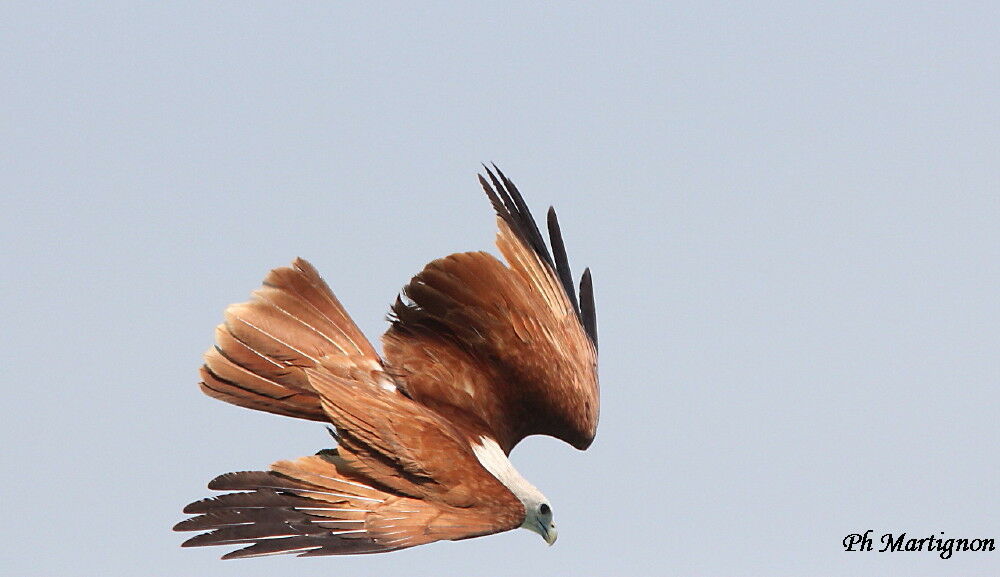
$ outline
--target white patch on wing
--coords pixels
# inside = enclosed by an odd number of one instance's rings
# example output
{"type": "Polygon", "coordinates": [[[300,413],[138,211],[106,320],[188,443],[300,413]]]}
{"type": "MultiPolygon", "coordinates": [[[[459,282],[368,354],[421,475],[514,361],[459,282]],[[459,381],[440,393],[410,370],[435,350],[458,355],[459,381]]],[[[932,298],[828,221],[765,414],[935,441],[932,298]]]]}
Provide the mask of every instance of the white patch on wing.
{"type": "MultiPolygon", "coordinates": [[[[389,392],[397,392],[398,389],[394,382],[388,376],[383,373],[380,373],[378,377],[378,383],[381,388],[389,392]]],[[[381,372],[382,367],[378,367],[381,372]]]]}

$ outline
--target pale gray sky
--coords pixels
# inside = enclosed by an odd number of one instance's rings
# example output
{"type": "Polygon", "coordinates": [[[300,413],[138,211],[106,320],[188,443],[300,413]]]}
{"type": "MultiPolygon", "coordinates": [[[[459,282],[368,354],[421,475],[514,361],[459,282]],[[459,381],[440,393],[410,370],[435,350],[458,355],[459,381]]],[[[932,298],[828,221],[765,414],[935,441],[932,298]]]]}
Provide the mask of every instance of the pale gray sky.
{"type": "Polygon", "coordinates": [[[3,513],[0,567],[17,576],[334,575],[769,575],[997,575],[1000,553],[958,553],[946,562],[929,553],[844,553],[840,540],[855,531],[1000,538],[1000,406],[1000,103],[1000,10],[995,2],[877,3],[558,3],[299,5],[83,3],[7,3],[0,21],[0,219],[3,320],[3,513]],[[218,562],[226,548],[182,550],[171,527],[214,475],[308,454],[330,444],[322,426],[236,408],[200,395],[196,370],[226,303],[244,300],[268,270],[301,255],[314,262],[371,339],[384,330],[384,313],[401,285],[427,261],[451,252],[492,248],[493,218],[474,177],[481,161],[495,161],[517,182],[537,216],[551,203],[559,209],[575,271],[594,270],[601,336],[602,419],[596,443],[585,454],[547,438],[530,438],[512,454],[515,465],[552,500],[562,536],[552,549],[526,531],[378,556],[218,562]]]}

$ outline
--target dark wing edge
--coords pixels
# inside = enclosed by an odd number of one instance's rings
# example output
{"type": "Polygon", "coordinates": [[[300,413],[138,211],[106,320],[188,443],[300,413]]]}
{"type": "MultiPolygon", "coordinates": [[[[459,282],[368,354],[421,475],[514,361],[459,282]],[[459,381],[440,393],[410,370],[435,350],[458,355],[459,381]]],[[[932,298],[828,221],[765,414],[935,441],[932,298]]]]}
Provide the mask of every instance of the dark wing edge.
{"type": "Polygon", "coordinates": [[[547,225],[552,252],[550,253],[543,237],[530,211],[516,186],[494,163],[491,168],[483,164],[489,180],[480,174],[478,178],[497,214],[526,245],[531,247],[541,261],[549,267],[558,279],[588,337],[596,349],[598,344],[595,301],[593,291],[592,276],[588,267],[581,279],[579,301],[577,296],[563,238],[555,209],[550,207],[547,216],[547,225]]]}
{"type": "Polygon", "coordinates": [[[317,455],[273,463],[269,471],[247,471],[222,474],[209,483],[209,489],[231,492],[193,502],[183,512],[194,516],[175,524],[174,531],[201,531],[183,543],[183,547],[211,546],[218,545],[243,547],[222,556],[227,559],[283,554],[302,556],[344,555],[388,552],[443,540],[460,540],[514,529],[523,521],[524,509],[511,493],[498,500],[485,498],[468,507],[452,507],[443,502],[408,497],[381,486],[378,482],[340,469],[346,465],[339,448],[322,450],[317,455]]]}
{"type": "Polygon", "coordinates": [[[244,547],[225,554],[223,560],[279,554],[294,554],[300,556],[335,555],[385,552],[401,548],[388,543],[382,543],[367,530],[365,518],[374,506],[384,503],[384,494],[369,487],[331,477],[324,478],[317,484],[271,471],[245,471],[221,475],[209,483],[209,489],[239,491],[197,501],[186,506],[183,513],[196,515],[177,524],[174,531],[205,531],[185,541],[183,547],[222,545],[244,547]]]}

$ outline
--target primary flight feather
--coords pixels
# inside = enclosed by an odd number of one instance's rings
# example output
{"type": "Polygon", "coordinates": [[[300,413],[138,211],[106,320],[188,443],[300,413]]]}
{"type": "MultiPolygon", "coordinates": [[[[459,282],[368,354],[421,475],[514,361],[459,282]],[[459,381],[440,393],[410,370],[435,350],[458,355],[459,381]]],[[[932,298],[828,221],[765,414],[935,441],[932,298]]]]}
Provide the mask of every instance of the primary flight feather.
{"type": "Polygon", "coordinates": [[[186,541],[183,546],[230,545],[241,547],[223,558],[292,553],[304,556],[387,552],[441,540],[460,540],[523,527],[554,543],[557,534],[549,501],[514,469],[507,456],[520,439],[533,434],[551,435],[584,450],[595,436],[599,410],[596,319],[590,271],[583,272],[578,298],[555,211],[550,208],[546,219],[552,253],[515,185],[494,166],[478,178],[498,216],[497,245],[507,264],[484,252],[457,253],[431,262],[407,284],[391,309],[391,326],[383,337],[384,357],[380,357],[314,268],[303,259],[271,272],[249,302],[228,306],[224,323],[216,329],[216,345],[205,354],[201,387],[207,395],[239,406],[332,424],[337,446],[307,457],[272,464],[269,471],[230,472],[211,481],[208,488],[232,492],[191,503],[183,511],[194,516],[175,525],[177,531],[206,531],[186,541]]]}

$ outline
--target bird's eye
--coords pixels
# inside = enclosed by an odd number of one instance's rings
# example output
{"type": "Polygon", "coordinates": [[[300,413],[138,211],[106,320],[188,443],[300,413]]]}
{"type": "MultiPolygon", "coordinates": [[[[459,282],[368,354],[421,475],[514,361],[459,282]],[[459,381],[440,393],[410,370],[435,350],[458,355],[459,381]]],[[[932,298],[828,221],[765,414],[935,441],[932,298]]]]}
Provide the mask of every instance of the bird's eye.
{"type": "Polygon", "coordinates": [[[551,513],[551,509],[549,505],[544,503],[539,506],[539,507],[538,511],[540,515],[548,515],[551,513]]]}

